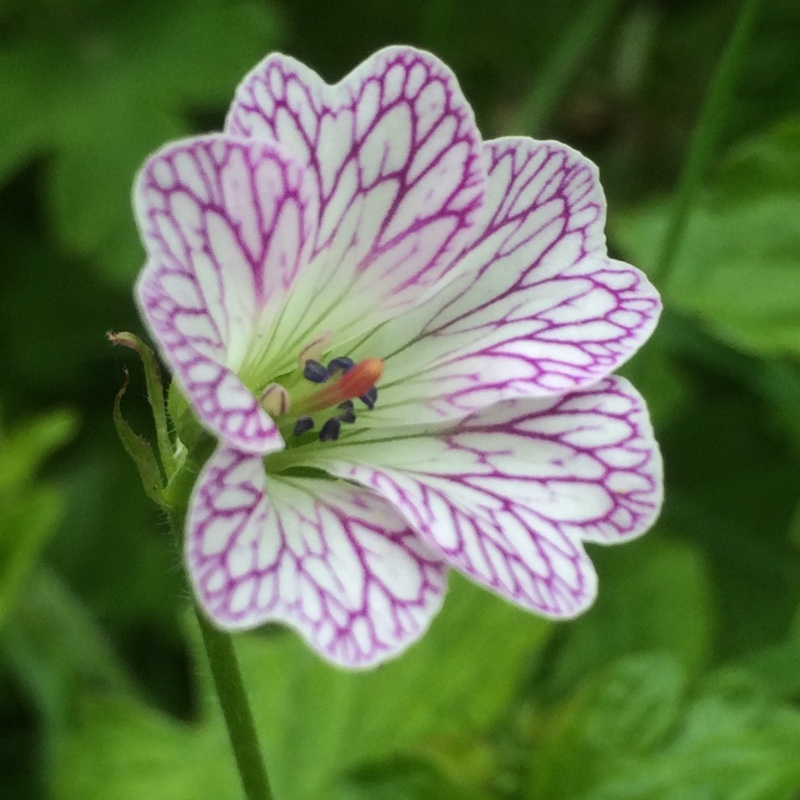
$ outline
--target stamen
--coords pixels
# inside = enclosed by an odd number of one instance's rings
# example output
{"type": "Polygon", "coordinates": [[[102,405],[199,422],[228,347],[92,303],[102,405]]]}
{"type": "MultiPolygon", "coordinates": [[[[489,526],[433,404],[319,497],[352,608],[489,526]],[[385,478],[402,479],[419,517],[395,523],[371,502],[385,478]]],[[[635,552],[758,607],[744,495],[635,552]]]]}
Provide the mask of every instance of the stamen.
{"type": "Polygon", "coordinates": [[[323,426],[319,435],[320,441],[336,441],[339,437],[341,427],[339,419],[334,417],[327,420],[323,426]]]}
{"type": "Polygon", "coordinates": [[[337,407],[343,411],[338,415],[338,419],[342,422],[349,423],[347,424],[354,423],[356,419],[356,415],[354,410],[352,401],[348,401],[340,405],[337,407]]]}
{"type": "Polygon", "coordinates": [[[369,407],[370,401],[373,406],[378,393],[374,388],[375,384],[380,378],[383,372],[383,363],[381,359],[372,358],[363,360],[345,372],[338,381],[329,383],[312,395],[299,402],[297,411],[302,413],[313,412],[334,406],[356,397],[361,398],[369,407]]]}
{"type": "Polygon", "coordinates": [[[345,373],[355,366],[355,362],[352,358],[341,356],[343,357],[337,357],[331,360],[328,364],[328,370],[330,374],[336,371],[341,371],[345,373]]]}
{"type": "Polygon", "coordinates": [[[329,371],[319,362],[312,359],[306,359],[303,369],[303,374],[306,379],[315,383],[326,383],[330,377],[329,371]]]}
{"type": "Polygon", "coordinates": [[[269,414],[274,417],[280,416],[288,413],[291,404],[288,391],[281,384],[273,383],[266,386],[262,392],[259,401],[262,408],[269,414]]]}
{"type": "Polygon", "coordinates": [[[298,358],[298,362],[300,369],[304,368],[306,361],[310,359],[320,361],[325,352],[328,348],[333,338],[333,333],[330,331],[324,331],[319,334],[301,350],[298,358]]]}
{"type": "Polygon", "coordinates": [[[293,430],[293,435],[297,437],[300,436],[314,428],[314,421],[310,416],[304,415],[297,418],[293,430]]]}
{"type": "Polygon", "coordinates": [[[369,410],[372,410],[377,400],[378,394],[377,389],[373,385],[367,392],[359,396],[359,399],[366,405],[369,410]]]}

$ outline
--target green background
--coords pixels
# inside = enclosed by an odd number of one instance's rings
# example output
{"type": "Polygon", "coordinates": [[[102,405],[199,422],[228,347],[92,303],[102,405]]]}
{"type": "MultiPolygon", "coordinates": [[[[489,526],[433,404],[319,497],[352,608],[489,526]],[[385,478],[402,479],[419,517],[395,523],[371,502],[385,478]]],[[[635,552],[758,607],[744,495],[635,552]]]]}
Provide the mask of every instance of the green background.
{"type": "MultiPolygon", "coordinates": [[[[130,291],[143,259],[128,200],[133,174],[147,153],[177,135],[219,129],[236,82],[272,49],[291,53],[334,82],[381,45],[406,42],[432,50],[456,71],[486,138],[511,133],[564,140],[598,162],[609,201],[609,247],[613,254],[650,270],[656,264],[693,128],[736,16],[736,3],[719,0],[416,0],[388,2],[313,0],[3,0],[0,11],[0,798],[220,800],[239,797],[237,779],[191,620],[180,563],[164,519],[151,504],[115,435],[110,410],[128,365],[133,380],[123,405],[133,428],[150,434],[142,371],[131,352],[112,348],[103,337],[108,329],[142,332],[130,291]]],[[[295,636],[275,627],[236,639],[277,795],[282,799],[646,800],[650,798],[768,800],[800,797],[800,237],[800,7],[795,0],[769,0],[761,11],[673,268],[655,277],[667,307],[657,333],[624,370],[649,401],[665,460],[667,501],[661,519],[649,536],[622,549],[591,549],[602,579],[599,601],[584,617],[553,625],[525,614],[453,576],[445,608],[424,640],[401,658],[369,674],[344,674],[320,662],[295,636]]]]}

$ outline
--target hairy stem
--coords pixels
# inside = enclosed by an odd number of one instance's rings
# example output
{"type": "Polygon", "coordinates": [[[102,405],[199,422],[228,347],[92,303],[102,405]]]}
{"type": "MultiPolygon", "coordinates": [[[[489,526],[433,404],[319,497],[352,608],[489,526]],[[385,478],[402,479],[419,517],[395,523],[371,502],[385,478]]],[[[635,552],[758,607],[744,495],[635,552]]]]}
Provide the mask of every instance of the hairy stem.
{"type": "MultiPolygon", "coordinates": [[[[199,625],[215,688],[220,704],[234,754],[245,797],[249,800],[273,800],[274,796],[271,790],[252,715],[231,635],[214,627],[195,604],[195,611],[199,625]]],[[[204,440],[186,459],[175,474],[167,487],[166,498],[169,505],[169,517],[172,530],[178,542],[182,541],[188,502],[198,472],[208,454],[208,443],[204,440]]]]}

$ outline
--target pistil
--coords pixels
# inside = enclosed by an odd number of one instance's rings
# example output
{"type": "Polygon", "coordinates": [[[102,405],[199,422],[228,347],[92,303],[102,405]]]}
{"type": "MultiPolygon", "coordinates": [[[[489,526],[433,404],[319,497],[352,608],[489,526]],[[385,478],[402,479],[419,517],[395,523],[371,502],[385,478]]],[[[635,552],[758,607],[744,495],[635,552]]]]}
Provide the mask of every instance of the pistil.
{"type": "Polygon", "coordinates": [[[361,398],[369,408],[373,407],[377,392],[375,385],[383,373],[383,360],[375,358],[368,358],[345,370],[336,382],[327,383],[316,392],[292,404],[292,412],[300,415],[307,414],[342,404],[355,398],[361,398]]]}

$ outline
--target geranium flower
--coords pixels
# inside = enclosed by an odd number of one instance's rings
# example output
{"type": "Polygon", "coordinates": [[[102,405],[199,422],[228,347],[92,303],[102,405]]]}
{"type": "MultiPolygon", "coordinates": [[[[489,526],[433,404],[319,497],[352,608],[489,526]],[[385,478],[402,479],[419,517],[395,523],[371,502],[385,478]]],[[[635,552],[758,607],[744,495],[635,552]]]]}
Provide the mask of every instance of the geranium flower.
{"type": "Polygon", "coordinates": [[[135,208],[149,259],[135,290],[142,313],[198,419],[220,439],[218,448],[201,471],[190,503],[185,542],[189,575],[202,607],[217,625],[242,630],[276,619],[296,628],[321,655],[342,666],[369,667],[400,652],[423,633],[443,601],[447,569],[454,569],[529,611],[558,619],[586,610],[596,594],[596,576],[583,544],[624,542],[646,531],[659,510],[661,491],[660,459],[642,399],[624,379],[608,376],[649,337],[660,309],[657,293],[637,269],[608,257],[604,237],[605,202],[594,165],[564,144],[512,137],[483,142],[453,74],[432,55],[402,46],[381,50],[333,87],[294,59],[274,54],[258,65],[239,86],[223,132],[169,143],[146,162],[135,187],[135,208]]]}

